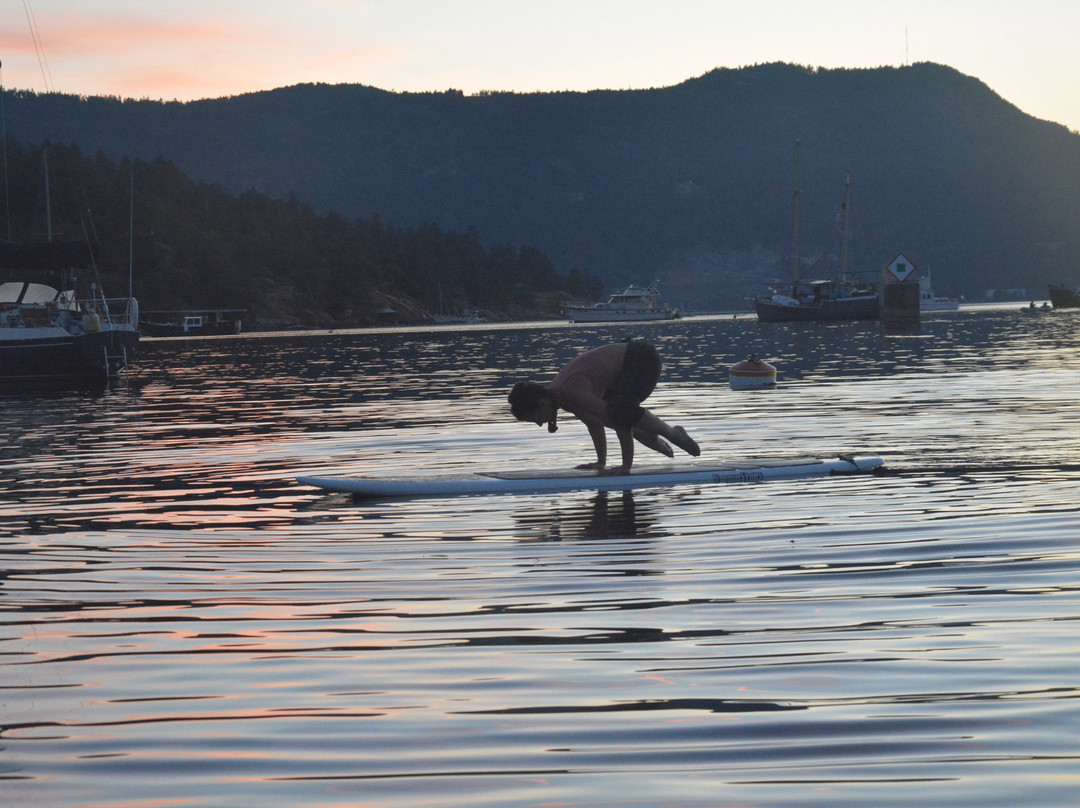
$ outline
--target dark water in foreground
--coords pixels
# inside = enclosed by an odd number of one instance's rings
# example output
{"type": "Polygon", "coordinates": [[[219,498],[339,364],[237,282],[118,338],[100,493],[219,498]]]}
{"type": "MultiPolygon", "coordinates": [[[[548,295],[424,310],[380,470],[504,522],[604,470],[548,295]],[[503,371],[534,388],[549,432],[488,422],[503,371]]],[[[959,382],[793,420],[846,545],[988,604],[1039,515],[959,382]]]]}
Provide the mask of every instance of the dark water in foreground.
{"type": "Polygon", "coordinates": [[[172,806],[1073,806],[1080,791],[1080,496],[1080,314],[963,311],[926,317],[917,336],[885,337],[876,323],[800,327],[706,318],[637,328],[561,326],[145,342],[138,379],[99,396],[3,394],[0,409],[0,806],[172,806]],[[704,460],[761,453],[872,454],[886,458],[889,476],[636,491],[358,503],[295,485],[296,473],[380,474],[573,464],[591,456],[585,429],[568,421],[556,436],[505,417],[505,389],[523,375],[545,380],[576,350],[631,334],[655,341],[668,362],[652,406],[701,441],[704,460]],[[781,368],[777,391],[728,390],[725,367],[753,351],[781,368]]]}

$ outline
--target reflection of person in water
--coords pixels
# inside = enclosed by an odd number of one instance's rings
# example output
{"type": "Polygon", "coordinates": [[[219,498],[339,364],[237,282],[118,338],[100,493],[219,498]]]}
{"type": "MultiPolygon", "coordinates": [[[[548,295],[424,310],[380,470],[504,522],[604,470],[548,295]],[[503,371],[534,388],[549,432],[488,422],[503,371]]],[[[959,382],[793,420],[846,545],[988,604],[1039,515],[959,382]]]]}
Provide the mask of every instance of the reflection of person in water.
{"type": "Polygon", "coordinates": [[[551,542],[578,540],[601,540],[643,537],[651,538],[664,534],[653,531],[656,518],[655,500],[638,504],[631,490],[619,492],[598,492],[586,500],[576,498],[567,500],[554,507],[548,504],[516,514],[522,538],[551,542]]]}
{"type": "Polygon", "coordinates": [[[605,470],[607,458],[606,429],[614,430],[619,441],[622,465],[607,470],[614,474],[629,474],[634,458],[634,440],[671,458],[674,453],[668,441],[694,456],[701,454],[698,445],[681,426],[671,426],[640,405],[654,390],[661,371],[661,361],[653,345],[637,340],[597,347],[579,355],[564,367],[548,387],[534,382],[518,382],[508,396],[515,419],[548,426],[549,433],[557,431],[557,411],[564,408],[587,426],[597,457],[596,462],[581,465],[577,468],[605,470]]]}
{"type": "MultiPolygon", "coordinates": [[[[615,503],[609,508],[609,495],[605,492],[601,492],[593,498],[590,518],[583,531],[584,536],[590,538],[635,537],[639,532],[638,516],[632,491],[622,491],[615,503]]],[[[641,527],[646,528],[647,521],[641,527]]]]}

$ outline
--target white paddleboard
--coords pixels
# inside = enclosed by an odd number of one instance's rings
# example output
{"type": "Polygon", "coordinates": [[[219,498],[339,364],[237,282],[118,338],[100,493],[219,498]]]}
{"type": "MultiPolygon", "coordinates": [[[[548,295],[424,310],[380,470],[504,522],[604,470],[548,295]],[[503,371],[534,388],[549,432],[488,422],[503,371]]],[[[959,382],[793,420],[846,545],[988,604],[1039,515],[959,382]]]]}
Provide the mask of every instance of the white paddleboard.
{"type": "Polygon", "coordinates": [[[834,474],[854,474],[868,472],[882,465],[884,460],[874,457],[845,457],[829,460],[808,457],[786,458],[751,458],[729,462],[704,464],[692,463],[634,467],[629,475],[612,475],[592,470],[518,471],[450,474],[390,479],[299,476],[298,482],[328,491],[378,498],[444,496],[467,494],[534,493],[588,489],[601,491],[620,490],[688,484],[721,484],[759,482],[772,479],[805,477],[834,474]]]}

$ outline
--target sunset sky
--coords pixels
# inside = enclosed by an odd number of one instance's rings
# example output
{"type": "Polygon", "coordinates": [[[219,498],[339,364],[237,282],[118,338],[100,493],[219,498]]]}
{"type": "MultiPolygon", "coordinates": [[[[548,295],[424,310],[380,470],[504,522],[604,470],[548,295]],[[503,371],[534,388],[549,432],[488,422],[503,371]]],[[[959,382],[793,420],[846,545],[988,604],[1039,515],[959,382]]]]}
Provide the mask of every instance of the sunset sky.
{"type": "Polygon", "coordinates": [[[1080,4],[1074,0],[605,0],[283,0],[0,0],[0,58],[4,88],[171,100],[219,97],[307,82],[359,83],[394,91],[489,90],[533,91],[646,88],[672,85],[714,69],[780,61],[826,67],[870,67],[928,60],[945,64],[978,78],[1027,113],[1080,130],[1080,55],[1075,44],[1080,25],[1080,4]]]}

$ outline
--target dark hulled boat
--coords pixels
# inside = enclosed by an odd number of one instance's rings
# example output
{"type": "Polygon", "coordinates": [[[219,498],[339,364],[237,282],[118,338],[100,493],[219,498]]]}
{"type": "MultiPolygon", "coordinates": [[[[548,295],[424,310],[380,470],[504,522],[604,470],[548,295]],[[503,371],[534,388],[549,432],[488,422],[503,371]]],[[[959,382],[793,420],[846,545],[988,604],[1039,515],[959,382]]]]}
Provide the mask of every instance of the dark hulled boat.
{"type": "Polygon", "coordinates": [[[138,306],[134,298],[108,299],[104,297],[99,284],[91,284],[85,295],[77,292],[75,269],[92,266],[92,254],[87,244],[76,242],[46,242],[39,244],[0,243],[0,268],[18,272],[24,278],[0,283],[0,383],[80,384],[103,381],[122,372],[134,356],[138,341],[138,306]],[[59,287],[35,280],[40,276],[59,278],[59,287]]]}
{"type": "Polygon", "coordinates": [[[842,235],[839,279],[805,281],[800,279],[801,271],[799,252],[799,230],[801,197],[800,184],[799,145],[797,141],[795,155],[796,161],[792,248],[792,284],[782,290],[774,290],[771,296],[756,298],[755,309],[759,322],[795,322],[880,319],[880,300],[876,289],[859,287],[847,279],[850,202],[850,177],[845,182],[845,198],[841,209],[842,235]]]}
{"type": "Polygon", "coordinates": [[[755,308],[759,322],[795,322],[849,320],[880,320],[880,303],[877,291],[870,289],[858,289],[837,281],[823,280],[793,284],[792,295],[775,294],[770,298],[760,298],[755,301],[755,308]]]}
{"type": "Polygon", "coordinates": [[[1049,295],[1051,303],[1054,309],[1065,309],[1080,308],[1080,292],[1076,289],[1060,285],[1051,284],[1049,287],[1049,295]]]}

